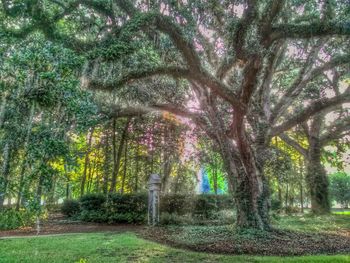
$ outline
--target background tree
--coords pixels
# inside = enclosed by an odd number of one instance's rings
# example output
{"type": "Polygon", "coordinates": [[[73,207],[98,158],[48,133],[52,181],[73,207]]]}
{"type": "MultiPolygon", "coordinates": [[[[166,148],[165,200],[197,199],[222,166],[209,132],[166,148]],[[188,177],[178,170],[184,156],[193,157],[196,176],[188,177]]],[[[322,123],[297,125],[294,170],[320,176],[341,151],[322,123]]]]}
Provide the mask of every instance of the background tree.
{"type": "Polygon", "coordinates": [[[335,173],[330,175],[330,192],[332,199],[338,203],[344,208],[348,208],[350,201],[350,176],[344,172],[337,172],[335,173]]]}

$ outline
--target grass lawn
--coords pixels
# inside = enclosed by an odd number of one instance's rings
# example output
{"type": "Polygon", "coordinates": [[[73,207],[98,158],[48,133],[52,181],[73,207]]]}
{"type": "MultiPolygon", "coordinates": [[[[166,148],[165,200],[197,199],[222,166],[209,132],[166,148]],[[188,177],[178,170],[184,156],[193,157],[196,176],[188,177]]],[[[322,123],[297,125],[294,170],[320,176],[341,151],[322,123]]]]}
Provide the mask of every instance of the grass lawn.
{"type": "Polygon", "coordinates": [[[347,215],[350,215],[350,211],[339,211],[335,212],[332,213],[336,214],[347,215]]]}
{"type": "Polygon", "coordinates": [[[73,262],[85,263],[94,262],[199,262],[350,262],[350,256],[343,255],[329,256],[282,257],[233,256],[229,256],[192,252],[172,248],[142,239],[138,237],[132,232],[122,233],[123,234],[104,233],[72,234],[57,236],[49,236],[3,239],[0,240],[0,262],[28,262],[32,263],[39,262],[60,262],[64,263],[73,262]]]}
{"type": "Polygon", "coordinates": [[[336,232],[340,230],[350,230],[350,211],[343,212],[333,212],[333,214],[329,215],[315,216],[311,215],[287,216],[282,216],[273,221],[275,226],[281,229],[285,229],[306,232],[316,233],[323,232],[336,232]]]}

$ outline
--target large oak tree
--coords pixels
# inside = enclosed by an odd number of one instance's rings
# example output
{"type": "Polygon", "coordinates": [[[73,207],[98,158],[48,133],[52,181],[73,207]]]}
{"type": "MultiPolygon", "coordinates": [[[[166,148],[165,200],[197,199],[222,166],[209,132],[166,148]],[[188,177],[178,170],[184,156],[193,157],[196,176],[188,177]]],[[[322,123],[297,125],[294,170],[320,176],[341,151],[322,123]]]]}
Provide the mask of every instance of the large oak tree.
{"type": "Polygon", "coordinates": [[[325,71],[350,62],[350,56],[345,52],[350,40],[344,36],[350,35],[349,8],[344,1],[308,1],[304,3],[292,0],[245,0],[233,1],[191,0],[176,1],[164,0],[117,0],[113,1],[83,0],[64,1],[58,0],[28,0],[20,1],[2,0],[2,9],[8,18],[2,18],[3,26],[0,33],[7,36],[22,37],[38,31],[44,33],[49,40],[62,43],[87,57],[89,61],[83,71],[83,85],[96,90],[113,91],[125,99],[114,111],[115,116],[128,116],[156,110],[168,111],[190,119],[203,130],[218,148],[223,159],[229,182],[233,190],[237,211],[237,226],[269,230],[269,190],[263,171],[265,161],[269,156],[269,146],[271,138],[307,120],[313,115],[350,100],[350,93],[346,91],[335,96],[308,100],[296,109],[294,101],[300,102],[299,94],[325,71]],[[337,42],[337,48],[330,53],[331,58],[324,60],[319,59],[323,51],[317,47],[325,36],[337,42]]]}

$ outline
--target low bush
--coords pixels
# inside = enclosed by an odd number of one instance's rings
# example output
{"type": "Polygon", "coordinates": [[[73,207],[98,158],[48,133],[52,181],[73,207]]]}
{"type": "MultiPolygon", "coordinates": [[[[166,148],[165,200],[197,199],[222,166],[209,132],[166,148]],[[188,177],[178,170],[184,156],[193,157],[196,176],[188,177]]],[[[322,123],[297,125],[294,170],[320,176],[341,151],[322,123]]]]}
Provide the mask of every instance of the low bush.
{"type": "Polygon", "coordinates": [[[172,195],[162,195],[160,202],[160,211],[163,213],[175,214],[180,215],[190,214],[196,217],[206,219],[210,218],[219,211],[233,208],[233,198],[229,195],[216,195],[212,194],[192,195],[182,195],[174,194],[172,195]]]}
{"type": "Polygon", "coordinates": [[[107,197],[100,194],[89,194],[84,196],[80,198],[80,202],[81,212],[78,218],[83,221],[105,223],[141,223],[145,222],[147,214],[147,194],[143,193],[129,194],[124,194],[114,193],[107,196],[107,197]]]}
{"type": "Polygon", "coordinates": [[[284,208],[285,213],[288,214],[293,214],[298,213],[300,212],[300,208],[292,206],[288,206],[284,208]]]}
{"type": "Polygon", "coordinates": [[[192,225],[196,223],[190,214],[183,215],[179,215],[175,213],[162,212],[160,216],[160,224],[165,225],[192,225]]]}
{"type": "MultiPolygon", "coordinates": [[[[115,223],[135,223],[137,224],[146,222],[147,217],[148,199],[147,193],[142,193],[124,194],[114,193],[107,196],[99,194],[89,194],[81,197],[79,201],[81,210],[79,214],[78,206],[77,201],[68,200],[64,206],[67,211],[65,212],[68,216],[73,215],[78,213],[78,218],[84,221],[94,222],[115,223]]],[[[216,225],[228,222],[232,223],[232,216],[225,216],[228,215],[220,212],[223,210],[231,210],[233,206],[232,196],[226,195],[215,195],[211,194],[195,195],[162,195],[160,201],[161,223],[166,224],[205,224],[210,220],[214,220],[216,225]]]]}
{"type": "Polygon", "coordinates": [[[104,209],[105,208],[106,198],[103,194],[89,194],[82,196],[80,199],[80,203],[82,210],[89,211],[99,211],[104,209]]]}
{"type": "Polygon", "coordinates": [[[62,205],[64,204],[46,204],[45,208],[49,211],[47,212],[53,213],[57,213],[62,212],[62,205]]]}
{"type": "Polygon", "coordinates": [[[78,217],[78,219],[79,219],[86,222],[105,223],[109,222],[108,221],[108,215],[105,213],[100,212],[102,211],[96,210],[82,210],[78,217]]]}
{"type": "Polygon", "coordinates": [[[280,200],[273,198],[271,200],[271,210],[273,211],[277,211],[277,212],[281,210],[282,206],[282,202],[280,200]]]}
{"type": "Polygon", "coordinates": [[[194,202],[194,208],[193,215],[198,218],[204,219],[208,219],[212,217],[214,213],[218,212],[220,210],[218,206],[217,197],[216,195],[199,195],[195,197],[194,202]]]}
{"type": "Polygon", "coordinates": [[[61,207],[61,212],[65,215],[69,217],[71,217],[75,215],[79,214],[80,210],[80,205],[79,201],[76,200],[66,199],[63,203],[61,207]]]}
{"type": "Polygon", "coordinates": [[[160,199],[160,211],[163,213],[182,215],[193,212],[194,200],[195,196],[187,195],[173,194],[169,194],[167,195],[162,195],[160,199]]]}
{"type": "Polygon", "coordinates": [[[4,209],[4,210],[0,212],[0,230],[5,230],[16,229],[22,227],[33,225],[35,221],[37,214],[36,212],[25,210],[16,211],[15,209],[10,208],[8,209],[4,209]]]}

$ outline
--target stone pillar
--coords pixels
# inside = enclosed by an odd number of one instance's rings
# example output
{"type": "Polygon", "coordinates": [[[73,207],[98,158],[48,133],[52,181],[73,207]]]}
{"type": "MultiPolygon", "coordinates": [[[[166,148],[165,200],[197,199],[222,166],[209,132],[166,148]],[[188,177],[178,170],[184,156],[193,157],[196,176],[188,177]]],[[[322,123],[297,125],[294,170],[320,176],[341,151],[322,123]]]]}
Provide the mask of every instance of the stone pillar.
{"type": "Polygon", "coordinates": [[[149,188],[148,207],[148,224],[152,226],[157,225],[159,222],[159,216],[160,218],[159,211],[159,203],[161,184],[161,179],[159,175],[155,174],[151,174],[148,184],[149,188]]]}

